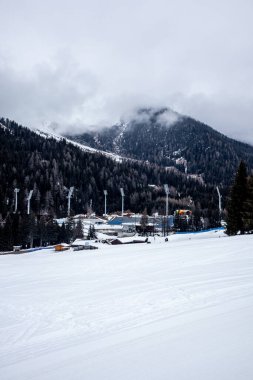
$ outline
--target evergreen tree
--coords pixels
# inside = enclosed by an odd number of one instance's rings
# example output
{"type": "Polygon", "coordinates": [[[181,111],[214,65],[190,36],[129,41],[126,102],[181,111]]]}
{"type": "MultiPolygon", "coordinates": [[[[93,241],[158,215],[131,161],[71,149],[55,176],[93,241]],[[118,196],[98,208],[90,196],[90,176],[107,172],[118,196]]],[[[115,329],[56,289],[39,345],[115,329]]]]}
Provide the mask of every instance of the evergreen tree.
{"type": "Polygon", "coordinates": [[[22,245],[22,219],[21,215],[17,214],[13,214],[12,217],[12,226],[13,244],[16,245],[22,245]]]}
{"type": "Polygon", "coordinates": [[[3,236],[4,238],[3,232],[3,228],[0,224],[0,251],[1,251],[5,250],[3,248],[3,236]]]}
{"type": "Polygon", "coordinates": [[[13,249],[13,243],[14,243],[13,239],[13,235],[12,231],[13,225],[11,215],[8,215],[6,219],[4,227],[2,230],[2,239],[0,243],[1,243],[1,250],[4,251],[9,251],[13,249]]]}
{"type": "Polygon", "coordinates": [[[93,224],[90,224],[87,237],[88,240],[95,239],[96,237],[95,232],[95,228],[93,224]]]}
{"type": "Polygon", "coordinates": [[[244,226],[243,215],[245,203],[247,196],[247,172],[245,163],[242,160],[237,171],[235,178],[234,183],[231,189],[230,196],[227,209],[227,226],[226,233],[229,235],[235,235],[239,232],[244,235],[245,228],[244,226]]]}
{"type": "Polygon", "coordinates": [[[73,241],[73,237],[74,223],[73,218],[68,218],[68,220],[66,224],[66,241],[68,244],[72,242],[73,241]]]}
{"type": "Polygon", "coordinates": [[[247,187],[247,196],[244,205],[242,217],[244,225],[245,231],[253,233],[253,176],[250,176],[248,180],[247,187]]]}
{"type": "Polygon", "coordinates": [[[78,239],[82,239],[84,237],[83,232],[83,228],[82,221],[79,219],[75,225],[74,224],[73,235],[74,240],[78,238],[78,239]]]}
{"type": "Polygon", "coordinates": [[[148,223],[147,207],[146,209],[145,207],[145,209],[140,220],[140,223],[143,236],[146,232],[147,227],[148,223]]]}
{"type": "Polygon", "coordinates": [[[66,230],[65,223],[62,223],[62,226],[61,226],[59,231],[58,238],[59,243],[67,243],[68,239],[67,233],[66,230]]]}
{"type": "Polygon", "coordinates": [[[50,216],[47,223],[46,227],[47,235],[46,234],[47,239],[46,244],[56,244],[58,241],[59,231],[59,227],[57,223],[53,218],[54,217],[50,216]]]}
{"type": "Polygon", "coordinates": [[[40,216],[37,223],[38,225],[38,230],[39,246],[44,246],[47,240],[47,216],[45,215],[41,215],[43,216],[40,216]]]}
{"type": "Polygon", "coordinates": [[[202,229],[203,225],[201,217],[201,210],[199,202],[198,201],[194,210],[194,225],[196,230],[198,231],[202,229]]]}
{"type": "Polygon", "coordinates": [[[38,236],[38,230],[37,221],[34,215],[32,214],[28,215],[25,215],[23,219],[23,232],[22,241],[25,246],[31,248],[34,246],[34,238],[35,240],[38,236]]]}

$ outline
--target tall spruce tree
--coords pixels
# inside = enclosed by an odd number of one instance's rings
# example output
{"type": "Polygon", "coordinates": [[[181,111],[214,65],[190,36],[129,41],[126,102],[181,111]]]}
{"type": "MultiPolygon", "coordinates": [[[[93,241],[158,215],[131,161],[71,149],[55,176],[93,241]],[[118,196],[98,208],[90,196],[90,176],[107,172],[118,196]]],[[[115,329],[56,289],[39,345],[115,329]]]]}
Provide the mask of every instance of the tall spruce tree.
{"type": "Polygon", "coordinates": [[[247,193],[246,200],[244,204],[243,213],[242,217],[244,225],[245,231],[248,232],[253,233],[253,176],[251,176],[248,178],[247,189],[247,193]]]}
{"type": "Polygon", "coordinates": [[[87,237],[87,240],[95,239],[96,238],[95,229],[94,225],[92,224],[90,224],[87,237]]]}
{"type": "Polygon", "coordinates": [[[13,223],[12,218],[10,214],[8,214],[2,233],[2,239],[0,243],[0,247],[2,251],[9,251],[13,249],[13,242],[14,244],[13,237],[12,229],[13,227],[13,223]]]}
{"type": "Polygon", "coordinates": [[[235,178],[234,183],[231,189],[230,195],[227,208],[227,224],[226,233],[229,235],[235,235],[239,232],[243,235],[245,231],[245,227],[243,219],[243,214],[246,200],[247,196],[247,171],[245,163],[241,161],[237,172],[235,178]]]}
{"type": "Polygon", "coordinates": [[[147,208],[145,208],[141,218],[140,221],[141,228],[142,230],[142,234],[145,235],[147,229],[148,223],[148,221],[147,208]]]}
{"type": "Polygon", "coordinates": [[[84,236],[83,231],[83,225],[81,220],[77,220],[79,221],[74,225],[73,234],[73,239],[83,239],[84,236]]]}
{"type": "Polygon", "coordinates": [[[62,242],[67,243],[68,241],[68,235],[67,235],[65,223],[62,223],[62,225],[59,229],[58,240],[61,244],[62,242]]]}

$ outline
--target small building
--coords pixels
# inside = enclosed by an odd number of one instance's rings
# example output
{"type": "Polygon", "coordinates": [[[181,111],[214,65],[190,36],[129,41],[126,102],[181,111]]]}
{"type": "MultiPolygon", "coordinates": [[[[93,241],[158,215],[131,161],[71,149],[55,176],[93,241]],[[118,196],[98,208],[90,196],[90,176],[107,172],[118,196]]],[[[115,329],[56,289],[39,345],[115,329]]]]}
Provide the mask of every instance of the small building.
{"type": "Polygon", "coordinates": [[[134,237],[116,238],[113,240],[111,240],[109,244],[113,245],[126,244],[132,244],[143,243],[147,243],[149,238],[145,237],[134,236],[134,237]]]}
{"type": "Polygon", "coordinates": [[[175,218],[174,223],[174,227],[176,230],[185,231],[189,231],[193,229],[193,220],[192,211],[188,209],[179,209],[174,212],[174,216],[175,218]]]}
{"type": "Polygon", "coordinates": [[[60,252],[65,251],[70,249],[70,245],[65,243],[61,243],[56,245],[55,246],[55,250],[56,252],[60,252]]]}
{"type": "Polygon", "coordinates": [[[90,244],[90,241],[80,239],[76,239],[71,245],[71,249],[72,247],[73,251],[75,251],[88,250],[97,249],[99,248],[90,244]]]}
{"type": "Polygon", "coordinates": [[[16,252],[20,252],[22,247],[21,245],[16,245],[18,246],[13,246],[13,251],[16,252]]]}

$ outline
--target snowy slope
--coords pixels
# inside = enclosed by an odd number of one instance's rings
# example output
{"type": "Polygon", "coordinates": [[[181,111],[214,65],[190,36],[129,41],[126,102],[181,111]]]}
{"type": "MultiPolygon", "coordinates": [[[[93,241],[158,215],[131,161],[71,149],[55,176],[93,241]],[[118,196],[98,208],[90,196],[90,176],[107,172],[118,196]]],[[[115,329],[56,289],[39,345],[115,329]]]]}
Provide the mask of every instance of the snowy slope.
{"type": "Polygon", "coordinates": [[[252,322],[253,318],[253,236],[224,238],[222,232],[193,236],[172,236],[170,241],[154,240],[149,244],[118,246],[101,246],[95,251],[57,253],[46,251],[39,253],[0,257],[0,342],[0,378],[6,380],[53,380],[57,379],[66,380],[131,380],[135,379],[160,380],[194,380],[198,379],[213,380],[247,380],[253,378],[253,364],[252,360],[253,338],[252,322]]]}
{"type": "Polygon", "coordinates": [[[112,143],[114,148],[114,152],[117,152],[115,153],[120,154],[120,147],[121,141],[124,137],[124,134],[128,126],[128,123],[123,123],[120,125],[119,134],[113,139],[113,143],[112,143]]]}
{"type": "Polygon", "coordinates": [[[42,131],[38,129],[32,129],[35,133],[42,137],[47,138],[52,138],[58,141],[65,140],[66,142],[78,147],[79,148],[84,151],[92,153],[97,153],[102,154],[113,159],[114,160],[120,162],[122,162],[123,158],[117,154],[96,149],[93,148],[79,143],[61,136],[48,130],[49,131],[42,131]]]}

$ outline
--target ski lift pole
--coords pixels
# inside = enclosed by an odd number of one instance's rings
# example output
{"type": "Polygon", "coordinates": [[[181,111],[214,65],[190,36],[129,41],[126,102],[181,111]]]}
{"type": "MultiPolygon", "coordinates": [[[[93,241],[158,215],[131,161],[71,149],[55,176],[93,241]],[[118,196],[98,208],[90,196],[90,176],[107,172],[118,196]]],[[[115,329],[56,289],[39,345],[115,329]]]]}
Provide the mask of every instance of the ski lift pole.
{"type": "Polygon", "coordinates": [[[104,214],[106,217],[107,213],[107,197],[108,193],[107,190],[104,190],[104,214]]]}
{"type": "Polygon", "coordinates": [[[168,232],[168,203],[169,189],[168,184],[164,184],[164,188],[166,195],[166,228],[165,230],[167,234],[168,232]]]}
{"type": "Polygon", "coordinates": [[[71,198],[73,194],[74,187],[70,187],[67,197],[68,201],[68,209],[67,214],[69,218],[70,215],[70,206],[71,198]]]}
{"type": "Polygon", "coordinates": [[[219,190],[219,188],[217,185],[216,189],[218,194],[219,202],[219,214],[220,224],[221,222],[222,211],[221,204],[221,197],[222,197],[219,190]]]}
{"type": "Polygon", "coordinates": [[[125,194],[124,193],[124,189],[122,188],[120,188],[121,195],[122,199],[122,216],[123,218],[124,210],[124,198],[125,194]]]}
{"type": "Polygon", "coordinates": [[[28,197],[27,198],[27,213],[29,216],[30,212],[30,203],[33,192],[33,191],[32,189],[29,193],[28,197]]]}
{"type": "Polygon", "coordinates": [[[20,190],[21,189],[16,188],[14,189],[15,197],[15,208],[14,213],[18,212],[17,211],[18,202],[18,198],[17,195],[20,190]]]}

